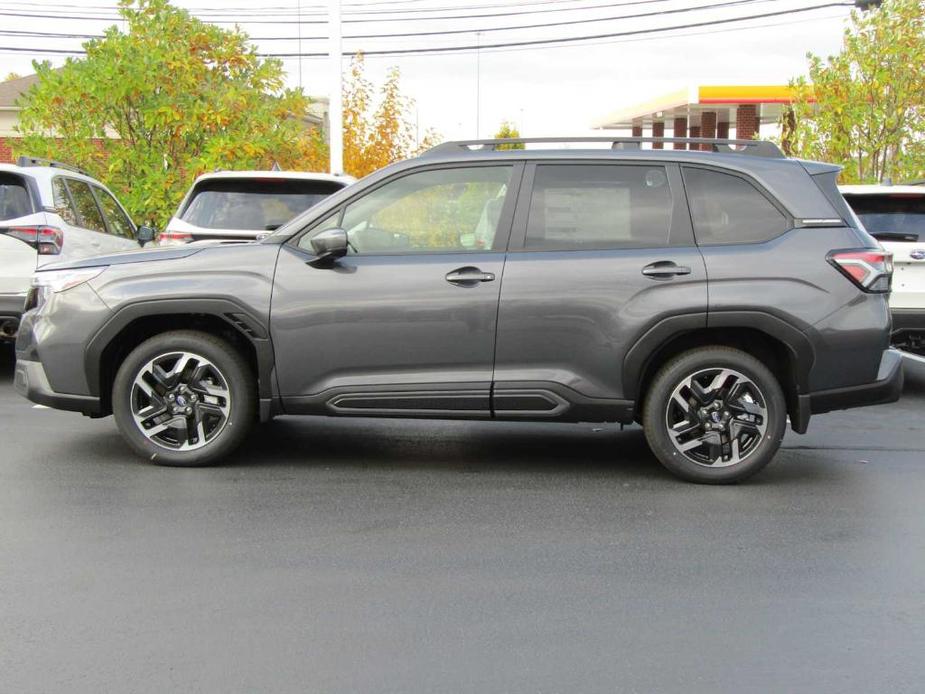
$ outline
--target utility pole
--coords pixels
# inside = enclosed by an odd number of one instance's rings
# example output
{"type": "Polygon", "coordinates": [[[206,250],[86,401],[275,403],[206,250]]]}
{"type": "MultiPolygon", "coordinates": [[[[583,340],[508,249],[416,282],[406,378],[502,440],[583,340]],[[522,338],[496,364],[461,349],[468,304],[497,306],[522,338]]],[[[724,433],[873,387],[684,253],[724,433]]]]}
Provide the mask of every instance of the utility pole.
{"type": "Polygon", "coordinates": [[[301,89],[303,85],[302,76],[302,53],[301,30],[301,0],[297,0],[297,17],[296,22],[297,28],[298,44],[298,80],[299,88],[301,89]]]}
{"type": "Polygon", "coordinates": [[[331,87],[331,92],[329,96],[329,129],[330,171],[334,174],[343,173],[343,113],[342,90],[342,47],[341,14],[340,0],[329,0],[330,47],[329,52],[331,87]]]}
{"type": "Polygon", "coordinates": [[[480,135],[480,32],[476,32],[477,44],[476,59],[476,139],[479,139],[480,135]]]}

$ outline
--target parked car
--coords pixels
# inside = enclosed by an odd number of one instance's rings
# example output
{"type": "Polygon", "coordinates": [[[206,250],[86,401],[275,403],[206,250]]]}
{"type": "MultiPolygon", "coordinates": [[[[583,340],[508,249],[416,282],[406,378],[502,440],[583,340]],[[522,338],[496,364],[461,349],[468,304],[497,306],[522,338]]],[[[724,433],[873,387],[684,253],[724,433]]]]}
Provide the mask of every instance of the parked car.
{"type": "Polygon", "coordinates": [[[259,242],[156,249],[68,263],[39,271],[17,343],[16,389],[32,401],[97,417],[112,413],[127,444],[147,460],[168,465],[202,465],[219,461],[241,443],[253,421],[280,414],[642,423],[651,449],[666,468],[688,481],[715,483],[740,481],[767,465],[778,449],[787,424],[802,434],[814,413],[897,400],[902,386],[901,356],[889,346],[890,257],[858,223],[835,186],[838,166],[786,159],[770,142],[690,140],[713,151],[642,150],[639,139],[607,141],[612,149],[496,150],[496,145],[532,142],[518,139],[444,144],[412,160],[394,164],[331,196],[259,242]]]}
{"type": "Polygon", "coordinates": [[[198,176],[165,229],[158,235],[157,244],[162,246],[177,245],[203,240],[253,240],[264,235],[356,180],[349,176],[287,171],[221,171],[198,176]]]}
{"type": "Polygon", "coordinates": [[[0,340],[9,340],[15,337],[32,275],[37,268],[54,261],[67,261],[139,247],[136,227],[120,203],[104,185],[80,170],[57,162],[21,156],[16,164],[0,164],[0,312],[0,340]]]}
{"type": "Polygon", "coordinates": [[[881,245],[893,255],[894,271],[890,302],[893,324],[892,342],[899,349],[925,358],[925,187],[918,185],[852,185],[841,187],[841,192],[870,234],[880,241],[881,245]]]}

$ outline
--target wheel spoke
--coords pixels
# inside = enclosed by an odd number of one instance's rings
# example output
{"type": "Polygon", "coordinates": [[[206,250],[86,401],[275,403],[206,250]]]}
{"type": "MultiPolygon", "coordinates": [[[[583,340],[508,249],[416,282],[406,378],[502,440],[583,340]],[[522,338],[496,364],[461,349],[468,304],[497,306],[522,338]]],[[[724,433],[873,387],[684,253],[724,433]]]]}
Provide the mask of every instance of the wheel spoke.
{"type": "Polygon", "coordinates": [[[225,377],[212,362],[194,353],[173,351],[154,358],[139,370],[134,382],[131,398],[132,415],[139,430],[153,443],[174,450],[191,450],[205,445],[219,434],[227,423],[231,409],[231,393],[225,377]]]}
{"type": "Polygon", "coordinates": [[[732,368],[722,367],[699,370],[680,381],[670,395],[665,415],[668,435],[674,448],[692,462],[707,467],[724,467],[737,464],[749,456],[761,444],[767,427],[768,415],[764,397],[755,383],[746,376],[732,368]]]}

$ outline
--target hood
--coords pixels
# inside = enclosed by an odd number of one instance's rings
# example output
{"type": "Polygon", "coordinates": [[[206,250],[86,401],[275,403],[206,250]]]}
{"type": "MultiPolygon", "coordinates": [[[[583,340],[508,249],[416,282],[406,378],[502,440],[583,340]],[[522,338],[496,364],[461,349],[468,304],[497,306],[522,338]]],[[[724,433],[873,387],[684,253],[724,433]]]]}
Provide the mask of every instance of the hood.
{"type": "Polygon", "coordinates": [[[39,271],[57,270],[119,265],[185,258],[200,252],[211,244],[198,245],[192,246],[168,247],[159,248],[155,247],[124,251],[107,255],[84,258],[72,261],[66,261],[53,263],[42,266],[39,271]]]}

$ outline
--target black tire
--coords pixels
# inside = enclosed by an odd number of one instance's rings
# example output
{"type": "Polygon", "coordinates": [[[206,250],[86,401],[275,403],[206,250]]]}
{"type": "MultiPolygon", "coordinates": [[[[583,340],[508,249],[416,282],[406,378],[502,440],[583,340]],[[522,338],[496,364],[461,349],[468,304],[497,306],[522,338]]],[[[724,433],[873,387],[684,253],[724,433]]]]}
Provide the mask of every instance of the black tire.
{"type": "Polygon", "coordinates": [[[779,447],[785,431],[787,413],[784,395],[780,385],[769,369],[758,359],[740,350],[717,345],[690,350],[672,359],[659,369],[645,395],[642,423],[648,443],[661,464],[678,477],[695,483],[724,484],[739,482],[755,474],[771,461],[779,447]],[[721,370],[730,370],[745,379],[730,375],[725,382],[733,385],[708,391],[701,387],[695,394],[692,378],[696,376],[699,382],[712,382],[720,378],[721,370]],[[682,420],[675,423],[679,431],[691,427],[691,433],[684,433],[678,446],[668,427],[671,418],[682,420]],[[744,394],[732,405],[725,405],[724,394],[744,394]],[[711,392],[715,398],[704,407],[700,406],[711,392]],[[680,450],[686,444],[696,446],[688,452],[680,450]],[[761,410],[757,403],[763,404],[765,414],[755,414],[761,410]],[[680,389],[679,398],[672,400],[676,389],[680,389]],[[735,438],[730,435],[733,428],[740,433],[735,438]],[[703,461],[714,457],[715,466],[703,461]],[[749,413],[741,409],[742,405],[753,409],[749,413]],[[706,438],[710,443],[696,444],[706,438]],[[713,407],[717,408],[716,416],[712,412],[713,407]],[[732,449],[733,437],[736,448],[732,449]]]}
{"type": "MultiPolygon", "coordinates": [[[[113,384],[112,395],[113,414],[120,432],[133,450],[150,462],[167,466],[192,467],[214,464],[235,449],[245,438],[256,417],[257,402],[256,381],[251,369],[242,355],[227,342],[210,334],[191,330],[179,330],[164,333],[148,339],[132,351],[120,365],[113,384]],[[204,443],[195,442],[199,447],[188,450],[176,450],[154,440],[143,432],[140,424],[136,423],[133,407],[137,398],[136,380],[148,364],[177,352],[201,356],[211,364],[225,384],[228,397],[219,400],[227,405],[227,412],[223,419],[213,417],[210,421],[221,420],[221,425],[216,424],[213,437],[204,443]]],[[[208,407],[207,398],[200,395],[202,408],[208,407]]],[[[175,396],[173,406],[180,399],[175,396]]],[[[198,409],[193,417],[199,417],[198,409]]]]}

